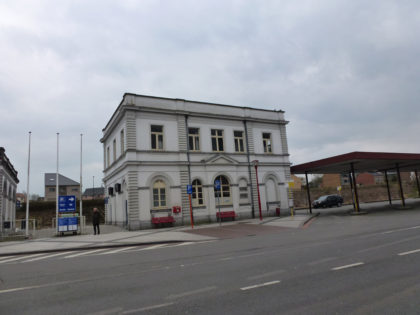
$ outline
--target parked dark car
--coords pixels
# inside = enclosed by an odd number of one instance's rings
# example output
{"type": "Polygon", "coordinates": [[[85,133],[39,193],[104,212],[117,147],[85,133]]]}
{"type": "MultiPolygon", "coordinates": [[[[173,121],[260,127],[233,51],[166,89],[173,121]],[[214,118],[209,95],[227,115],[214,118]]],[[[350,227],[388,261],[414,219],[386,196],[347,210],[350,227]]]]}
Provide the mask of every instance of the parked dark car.
{"type": "Polygon", "coordinates": [[[324,208],[336,206],[340,207],[343,203],[343,199],[341,196],[337,195],[325,195],[318,198],[318,199],[313,202],[313,207],[316,208],[324,208]]]}

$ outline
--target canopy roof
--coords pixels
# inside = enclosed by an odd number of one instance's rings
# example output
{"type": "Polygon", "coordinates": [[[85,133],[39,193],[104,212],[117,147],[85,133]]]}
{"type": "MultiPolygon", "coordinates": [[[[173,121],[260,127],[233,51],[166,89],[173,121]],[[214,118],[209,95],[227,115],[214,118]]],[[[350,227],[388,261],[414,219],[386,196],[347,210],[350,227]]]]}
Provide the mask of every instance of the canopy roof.
{"type": "Polygon", "coordinates": [[[312,174],[319,174],[340,173],[347,174],[351,172],[351,164],[353,164],[354,170],[356,172],[372,172],[394,170],[398,167],[403,171],[413,171],[420,170],[420,154],[408,153],[395,153],[373,152],[360,152],[356,151],[319,160],[297,165],[291,167],[291,174],[305,174],[305,172],[312,174]]]}

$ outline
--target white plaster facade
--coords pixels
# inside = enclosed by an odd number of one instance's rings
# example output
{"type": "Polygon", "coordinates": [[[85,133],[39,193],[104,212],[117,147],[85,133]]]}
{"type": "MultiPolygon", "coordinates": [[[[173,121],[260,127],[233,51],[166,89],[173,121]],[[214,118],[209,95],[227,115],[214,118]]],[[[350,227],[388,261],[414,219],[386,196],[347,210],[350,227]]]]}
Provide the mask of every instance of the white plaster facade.
{"type": "Polygon", "coordinates": [[[193,211],[194,221],[215,221],[218,204],[214,189],[215,178],[222,179],[221,211],[234,210],[239,218],[258,217],[259,213],[255,169],[251,161],[258,160],[258,174],[263,216],[274,215],[276,207],[284,211],[289,211],[287,187],[290,180],[290,166],[286,133],[286,123],[283,111],[264,110],[259,109],[138,95],[126,93],[117,109],[104,129],[101,141],[104,147],[104,178],[105,192],[108,198],[106,206],[106,223],[122,225],[132,230],[151,227],[151,217],[173,215],[177,224],[190,224],[190,210],[187,189],[187,184],[193,184],[193,211]],[[189,145],[189,133],[198,131],[199,148],[189,145]],[[212,142],[212,130],[222,130],[220,140],[216,140],[217,144],[212,142]],[[269,139],[266,143],[266,151],[270,148],[272,152],[264,152],[263,136],[269,139]],[[179,213],[173,213],[173,206],[179,206],[183,210],[179,213]],[[243,153],[241,149],[241,140],[243,144],[243,153]],[[223,150],[217,146],[223,144],[223,150]],[[152,138],[158,141],[152,143],[152,138]]]}
{"type": "Polygon", "coordinates": [[[17,172],[12,165],[9,160],[5,153],[5,149],[0,146],[0,230],[1,234],[7,234],[15,229],[16,211],[16,195],[17,185],[19,181],[17,177],[17,172]],[[9,226],[5,228],[5,222],[9,226]]]}

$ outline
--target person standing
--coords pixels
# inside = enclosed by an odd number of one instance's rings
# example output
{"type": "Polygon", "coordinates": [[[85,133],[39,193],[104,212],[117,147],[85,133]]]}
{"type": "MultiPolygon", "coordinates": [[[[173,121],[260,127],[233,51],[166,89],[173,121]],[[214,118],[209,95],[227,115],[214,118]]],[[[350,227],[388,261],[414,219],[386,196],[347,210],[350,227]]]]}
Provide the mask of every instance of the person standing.
{"type": "Polygon", "coordinates": [[[100,230],[99,226],[100,220],[100,214],[98,210],[99,209],[95,207],[93,210],[92,220],[94,231],[94,235],[99,234],[100,234],[100,230]]]}

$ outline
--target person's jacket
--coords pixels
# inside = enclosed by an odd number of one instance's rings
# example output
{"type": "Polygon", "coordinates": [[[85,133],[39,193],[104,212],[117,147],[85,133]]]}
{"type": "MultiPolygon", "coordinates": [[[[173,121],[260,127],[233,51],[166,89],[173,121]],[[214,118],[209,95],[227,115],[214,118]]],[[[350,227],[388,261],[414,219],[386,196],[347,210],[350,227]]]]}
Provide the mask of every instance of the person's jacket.
{"type": "Polygon", "coordinates": [[[93,212],[93,214],[92,221],[93,225],[99,225],[100,221],[100,215],[99,211],[97,211],[93,212]]]}

